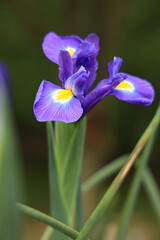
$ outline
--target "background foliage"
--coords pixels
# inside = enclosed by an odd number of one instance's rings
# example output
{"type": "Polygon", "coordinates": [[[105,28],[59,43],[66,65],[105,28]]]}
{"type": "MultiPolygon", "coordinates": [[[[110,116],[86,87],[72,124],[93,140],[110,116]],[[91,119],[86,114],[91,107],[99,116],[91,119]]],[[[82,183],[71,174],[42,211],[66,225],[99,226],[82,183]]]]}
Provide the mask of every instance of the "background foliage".
{"type": "MultiPolygon", "coordinates": [[[[159,66],[160,18],[159,14],[160,2],[153,0],[124,0],[120,1],[88,0],[75,1],[71,0],[18,0],[14,1],[10,0],[0,0],[0,60],[6,62],[10,70],[13,105],[24,160],[24,164],[28,201],[33,206],[40,206],[47,210],[48,200],[48,189],[46,147],[46,132],[45,124],[39,123],[35,120],[32,109],[34,98],[40,82],[44,79],[58,83],[58,70],[57,66],[48,60],[43,53],[41,48],[41,44],[46,33],[53,31],[61,35],[71,34],[73,33],[85,38],[90,32],[95,32],[100,38],[99,68],[96,83],[107,76],[106,65],[114,56],[119,56],[123,58],[124,62],[121,70],[148,80],[153,84],[156,94],[155,100],[152,106],[146,107],[133,105],[120,101],[113,96],[105,99],[100,103],[89,113],[87,127],[86,149],[84,161],[84,178],[92,173],[98,168],[124,153],[131,151],[135,143],[148,124],[154,113],[159,101],[160,84],[159,83],[160,68],[159,66]]],[[[159,149],[158,144],[160,137],[158,136],[154,150],[150,163],[151,168],[158,183],[160,183],[159,174],[159,149]]],[[[144,203],[143,196],[139,200],[140,204],[136,209],[141,210],[144,203]]],[[[121,191],[125,191],[130,183],[126,182],[121,191]]],[[[101,193],[99,189],[95,200],[101,193]]]]}

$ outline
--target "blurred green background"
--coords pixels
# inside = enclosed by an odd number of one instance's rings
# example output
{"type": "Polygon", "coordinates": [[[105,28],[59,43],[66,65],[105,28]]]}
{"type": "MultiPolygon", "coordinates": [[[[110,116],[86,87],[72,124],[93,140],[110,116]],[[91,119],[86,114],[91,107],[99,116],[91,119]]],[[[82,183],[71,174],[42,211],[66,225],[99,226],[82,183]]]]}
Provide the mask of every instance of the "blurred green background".
{"type": "MultiPolygon", "coordinates": [[[[99,66],[96,83],[108,76],[106,68],[108,62],[112,60],[114,56],[118,56],[122,57],[124,61],[121,71],[135,75],[148,80],[152,83],[155,89],[155,102],[149,107],[134,105],[120,101],[113,96],[106,98],[97,105],[88,115],[88,121],[84,162],[83,171],[85,179],[99,168],[111,161],[116,157],[131,151],[140,136],[150,121],[157,107],[159,101],[160,83],[159,85],[160,67],[159,55],[160,51],[160,1],[152,0],[111,0],[83,0],[79,1],[71,0],[0,0],[0,60],[6,63],[10,71],[12,95],[13,99],[13,109],[19,135],[20,146],[22,150],[25,180],[26,178],[26,194],[27,202],[34,207],[43,209],[48,211],[48,198],[47,155],[46,130],[45,123],[40,123],[36,121],[33,112],[33,103],[38,87],[43,79],[58,83],[58,66],[46,58],[42,50],[41,45],[44,37],[49,31],[53,31],[60,35],[76,34],[84,38],[90,33],[95,32],[100,38],[100,51],[98,56],[99,66]]],[[[160,184],[159,173],[160,162],[159,145],[160,137],[158,136],[151,159],[149,164],[156,179],[158,184],[160,184]]],[[[92,198],[93,204],[89,209],[87,208],[89,214],[97,200],[102,192],[98,188],[96,197],[94,194],[87,198],[92,198]]],[[[129,185],[129,180],[122,188],[122,192],[126,190],[129,185]]],[[[143,203],[143,195],[139,204],[143,203]]]]}

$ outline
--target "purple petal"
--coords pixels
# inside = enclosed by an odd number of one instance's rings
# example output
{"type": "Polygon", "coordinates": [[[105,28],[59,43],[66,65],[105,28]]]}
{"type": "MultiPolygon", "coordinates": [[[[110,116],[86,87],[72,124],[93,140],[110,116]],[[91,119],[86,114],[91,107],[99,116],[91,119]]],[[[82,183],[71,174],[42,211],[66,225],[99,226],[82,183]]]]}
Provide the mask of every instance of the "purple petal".
{"type": "Polygon", "coordinates": [[[114,95],[121,100],[131,103],[144,105],[147,106],[151,104],[153,102],[154,98],[154,90],[151,84],[147,81],[134,76],[128,75],[127,73],[127,78],[117,86],[116,87],[113,92],[112,94],[114,95]]]}
{"type": "Polygon", "coordinates": [[[77,64],[82,65],[80,62],[81,61],[85,61],[83,60],[91,56],[96,53],[96,49],[94,45],[95,44],[93,44],[89,42],[84,40],[82,43],[82,44],[79,45],[76,52],[77,54],[77,62],[78,60],[77,64]]]}
{"type": "Polygon", "coordinates": [[[60,51],[59,56],[59,77],[61,81],[62,79],[63,84],[64,86],[64,84],[67,78],[68,79],[73,73],[73,64],[70,54],[69,55],[68,51],[60,51]]]}
{"type": "MultiPolygon", "coordinates": [[[[44,80],[41,84],[37,93],[36,98],[34,104],[34,113],[38,121],[62,121],[67,123],[77,121],[81,116],[83,112],[80,101],[72,95],[72,96],[66,99],[62,99],[62,98],[58,99],[57,97],[60,90],[61,92],[62,88],[58,86],[44,80]]],[[[64,90],[62,91],[68,91],[66,90],[62,89],[64,90]]]]}
{"type": "Polygon", "coordinates": [[[87,80],[86,80],[89,75],[86,71],[84,67],[82,65],[79,70],[74,74],[66,80],[65,85],[65,89],[71,89],[74,95],[74,96],[78,97],[82,95],[83,93],[84,85],[87,80]]]}
{"type": "Polygon", "coordinates": [[[83,115],[86,115],[91,109],[92,108],[101,100],[105,97],[109,95],[113,92],[113,89],[124,79],[120,78],[117,78],[111,83],[112,84],[108,83],[108,79],[105,79],[100,82],[88,95],[81,100],[82,105],[84,110],[83,115]]]}
{"type": "Polygon", "coordinates": [[[110,82],[111,82],[113,77],[117,74],[120,68],[123,61],[122,59],[118,57],[114,57],[114,60],[108,63],[107,68],[109,74],[110,82]]]}
{"type": "Polygon", "coordinates": [[[86,40],[89,42],[94,44],[97,54],[98,54],[99,50],[99,38],[96,34],[92,33],[88,35],[85,39],[86,40]]]}
{"type": "Polygon", "coordinates": [[[69,46],[71,48],[72,48],[76,50],[79,45],[80,44],[82,40],[77,36],[73,35],[63,37],[59,36],[53,32],[51,32],[46,35],[42,44],[42,47],[44,52],[47,57],[48,58],[52,61],[58,64],[58,57],[60,50],[67,50],[69,46]]]}
{"type": "Polygon", "coordinates": [[[53,32],[49,32],[51,33],[48,33],[45,37],[43,42],[42,45],[43,50],[47,58],[48,58],[52,61],[56,63],[58,63],[58,59],[59,51],[63,49],[64,49],[63,43],[59,37],[58,35],[53,32]]]}
{"type": "Polygon", "coordinates": [[[84,87],[84,94],[86,95],[88,92],[94,81],[96,77],[96,72],[98,67],[98,63],[96,58],[97,56],[97,49],[96,49],[94,44],[87,41],[84,41],[78,48],[76,52],[77,56],[76,63],[74,67],[74,72],[75,72],[82,66],[90,73],[89,77],[88,77],[84,87]]]}
{"type": "Polygon", "coordinates": [[[73,48],[77,49],[79,45],[83,41],[79,36],[75,35],[69,35],[67,36],[60,36],[61,40],[66,43],[64,44],[67,46],[71,46],[69,47],[73,48]]]}

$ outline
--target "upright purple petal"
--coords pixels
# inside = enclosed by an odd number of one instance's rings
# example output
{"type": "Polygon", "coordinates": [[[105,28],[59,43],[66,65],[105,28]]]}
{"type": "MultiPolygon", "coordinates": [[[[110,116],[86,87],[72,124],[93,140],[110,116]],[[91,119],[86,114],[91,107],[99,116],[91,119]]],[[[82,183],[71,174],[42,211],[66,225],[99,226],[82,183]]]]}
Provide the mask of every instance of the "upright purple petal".
{"type": "Polygon", "coordinates": [[[114,95],[119,99],[130,103],[139,104],[146,106],[150,105],[153,102],[154,98],[154,90],[152,86],[149,82],[138,77],[137,77],[127,74],[127,75],[126,79],[117,86],[115,88],[112,93],[112,95],[114,95]]]}
{"type": "Polygon", "coordinates": [[[44,80],[41,84],[37,93],[37,95],[34,104],[34,113],[38,121],[62,121],[67,123],[77,121],[81,116],[83,112],[80,101],[71,94],[69,97],[64,97],[63,99],[59,93],[61,91],[68,91],[60,87],[44,80]]]}
{"type": "Polygon", "coordinates": [[[59,36],[55,33],[53,32],[51,32],[46,35],[42,44],[42,47],[45,54],[47,58],[48,58],[55,63],[58,64],[58,57],[60,50],[68,50],[68,48],[72,48],[75,50],[77,49],[82,40],[77,36],[73,35],[63,37],[59,36]]]}
{"type": "Polygon", "coordinates": [[[89,42],[94,44],[96,51],[97,55],[99,51],[99,38],[96,34],[92,33],[88,35],[85,39],[86,40],[89,42]]]}
{"type": "Polygon", "coordinates": [[[68,51],[60,51],[59,56],[59,77],[61,81],[62,79],[63,85],[63,87],[65,82],[73,73],[73,64],[70,54],[69,55],[68,51]]]}
{"type": "Polygon", "coordinates": [[[96,49],[94,44],[87,41],[84,41],[78,48],[76,52],[77,57],[76,62],[76,63],[74,66],[74,72],[76,72],[80,67],[81,66],[85,67],[86,70],[90,73],[89,77],[88,77],[84,87],[84,94],[86,95],[88,92],[94,81],[96,77],[96,72],[98,67],[97,56],[97,49],[96,49]]]}
{"type": "Polygon", "coordinates": [[[71,89],[74,95],[75,96],[79,98],[79,97],[83,95],[84,91],[84,85],[87,80],[86,79],[88,78],[89,74],[88,74],[83,66],[81,66],[79,70],[66,80],[65,85],[65,89],[71,89]]]}
{"type": "Polygon", "coordinates": [[[75,35],[69,35],[65,36],[60,36],[61,39],[64,43],[65,41],[65,45],[67,46],[70,46],[72,48],[77,49],[79,45],[83,41],[79,36],[75,35]]]}
{"type": "Polygon", "coordinates": [[[85,59],[91,56],[96,53],[96,50],[95,45],[89,42],[84,40],[82,43],[82,44],[79,45],[76,52],[77,56],[77,63],[80,67],[82,65],[81,62],[82,61],[83,63],[83,61],[88,59],[85,59]]]}
{"type": "Polygon", "coordinates": [[[123,61],[122,58],[116,57],[114,57],[114,60],[108,63],[107,68],[109,75],[110,82],[111,82],[113,77],[117,74],[120,68],[123,61]]]}
{"type": "Polygon", "coordinates": [[[42,44],[42,48],[47,58],[48,58],[52,61],[56,63],[58,63],[58,59],[59,51],[64,49],[64,45],[59,36],[53,32],[51,32],[46,35],[42,44]]]}

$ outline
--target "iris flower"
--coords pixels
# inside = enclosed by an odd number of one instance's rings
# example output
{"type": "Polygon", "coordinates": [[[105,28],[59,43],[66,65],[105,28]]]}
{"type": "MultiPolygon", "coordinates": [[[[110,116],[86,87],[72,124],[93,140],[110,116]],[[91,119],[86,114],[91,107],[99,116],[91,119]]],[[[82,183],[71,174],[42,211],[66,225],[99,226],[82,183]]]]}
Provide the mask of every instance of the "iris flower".
{"type": "Polygon", "coordinates": [[[53,62],[57,64],[58,64],[58,57],[61,50],[63,50],[68,51],[72,59],[73,63],[73,73],[77,72],[81,66],[85,67],[86,71],[90,72],[87,82],[84,89],[83,90],[86,94],[92,85],[96,77],[96,73],[98,66],[97,57],[99,50],[99,39],[97,35],[93,33],[88,35],[84,40],[80,38],[81,37],[75,35],[63,36],[59,36],[55,33],[53,32],[49,32],[45,37],[42,46],[42,48],[46,56],[53,62]]]}
{"type": "Polygon", "coordinates": [[[51,60],[59,65],[59,77],[62,83],[62,87],[56,85],[50,82],[43,80],[38,90],[34,104],[34,113],[38,121],[62,121],[67,123],[77,121],[88,113],[94,105],[98,103],[100,100],[109,95],[114,95],[121,100],[136,104],[139,104],[147,106],[153,102],[154,96],[154,91],[152,86],[149,82],[138,77],[133,76],[126,73],[118,73],[122,63],[122,59],[116,56],[107,66],[109,77],[102,80],[92,91],[90,88],[95,80],[97,67],[97,59],[96,59],[99,49],[99,44],[98,37],[94,34],[90,34],[84,41],[75,35],[64,37],[60,37],[54,33],[49,33],[45,38],[42,46],[45,54],[51,60]],[[74,48],[74,53],[69,50],[74,48]],[[88,48],[83,47],[87,44],[88,48]]]}

